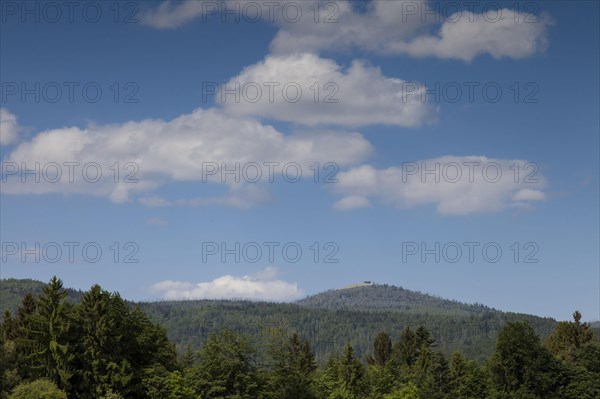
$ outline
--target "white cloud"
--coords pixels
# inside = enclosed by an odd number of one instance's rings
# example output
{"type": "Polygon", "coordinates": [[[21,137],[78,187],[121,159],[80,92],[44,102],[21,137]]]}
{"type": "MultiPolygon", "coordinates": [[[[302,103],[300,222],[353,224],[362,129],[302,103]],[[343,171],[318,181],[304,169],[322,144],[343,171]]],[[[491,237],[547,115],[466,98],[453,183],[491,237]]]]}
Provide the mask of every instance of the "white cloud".
{"type": "Polygon", "coordinates": [[[277,268],[268,267],[262,271],[252,276],[237,277],[230,275],[225,275],[208,282],[201,282],[196,284],[188,282],[166,280],[153,285],[152,291],[161,295],[165,299],[170,300],[225,299],[240,299],[285,302],[302,298],[304,294],[297,284],[277,279],[278,273],[277,268]]]}
{"type": "Polygon", "coordinates": [[[527,189],[522,189],[514,194],[513,199],[515,201],[545,201],[545,193],[541,191],[537,190],[527,189]]]}
{"type": "Polygon", "coordinates": [[[195,207],[214,205],[218,205],[241,209],[248,209],[268,202],[272,199],[270,193],[265,186],[260,185],[240,183],[230,187],[229,192],[220,196],[211,196],[171,200],[158,196],[149,196],[140,198],[139,202],[149,207],[180,207],[184,206],[195,207]]]}
{"type": "Polygon", "coordinates": [[[270,45],[271,49],[274,53],[289,53],[311,51],[317,52],[331,50],[350,50],[358,48],[377,53],[385,53],[386,46],[391,42],[407,40],[415,36],[429,25],[418,13],[414,14],[407,12],[406,7],[410,5],[419,9],[427,1],[372,1],[368,2],[364,11],[357,10],[350,1],[321,1],[319,23],[315,22],[314,2],[298,2],[303,6],[302,17],[299,21],[292,23],[283,15],[278,15],[276,22],[280,29],[270,45]]]}
{"type": "Polygon", "coordinates": [[[0,144],[1,146],[12,144],[18,141],[19,132],[23,129],[18,125],[16,116],[9,111],[10,110],[4,108],[0,108],[0,144]]]}
{"type": "Polygon", "coordinates": [[[493,8],[477,11],[464,10],[452,13],[438,8],[426,1],[371,1],[366,12],[358,12],[345,2],[339,2],[338,23],[314,23],[314,15],[308,9],[299,23],[280,22],[281,28],[271,44],[271,50],[275,53],[334,50],[358,48],[380,54],[393,55],[405,54],[416,57],[433,57],[470,61],[478,55],[489,54],[495,58],[506,57],[516,59],[524,58],[544,51],[548,45],[547,29],[554,22],[546,15],[534,16],[508,8],[498,10],[493,8]],[[436,16],[431,10],[439,11],[436,16]]]}
{"type": "Polygon", "coordinates": [[[532,23],[522,22],[530,16],[508,9],[503,9],[499,11],[502,15],[496,23],[485,19],[484,14],[463,13],[457,23],[445,22],[436,35],[426,36],[419,36],[408,42],[399,41],[394,43],[390,43],[385,51],[391,53],[405,53],[417,57],[424,57],[433,56],[446,59],[459,59],[469,62],[479,55],[488,54],[497,59],[502,58],[522,59],[537,53],[543,53],[548,46],[547,27],[552,24],[552,20],[545,16],[539,17],[538,22],[532,23]]]}
{"type": "Polygon", "coordinates": [[[201,17],[205,23],[210,16],[230,22],[235,19],[253,21],[259,6],[262,19],[276,24],[280,28],[270,46],[273,53],[320,52],[359,49],[379,54],[392,55],[404,54],[416,57],[433,57],[470,61],[478,55],[489,54],[495,58],[507,57],[517,59],[527,57],[544,51],[547,46],[547,29],[554,22],[547,15],[530,15],[529,10],[500,9],[486,4],[471,3],[448,5],[422,0],[369,1],[361,10],[353,2],[336,0],[319,0],[320,6],[315,8],[315,1],[302,1],[282,0],[269,6],[264,2],[253,2],[251,13],[243,2],[229,0],[217,1],[192,1],[177,2],[165,1],[155,9],[147,10],[141,19],[143,23],[158,29],[176,28],[201,17]],[[234,10],[234,15],[228,14],[223,10],[234,10]],[[297,20],[298,7],[301,17],[297,20]]]}
{"type": "Polygon", "coordinates": [[[334,209],[339,210],[349,210],[361,208],[366,207],[370,205],[370,201],[366,197],[355,195],[350,195],[352,196],[347,196],[338,201],[334,205],[334,209]]]}
{"type": "Polygon", "coordinates": [[[167,29],[179,27],[192,21],[198,17],[203,15],[204,0],[190,0],[179,2],[164,1],[155,9],[146,9],[141,15],[141,22],[146,25],[159,29],[167,29]]]}
{"type": "Polygon", "coordinates": [[[6,157],[5,162],[26,163],[30,169],[38,162],[42,171],[39,184],[30,175],[25,183],[21,182],[19,173],[9,177],[3,188],[4,194],[33,194],[56,193],[107,196],[114,202],[129,201],[132,195],[144,194],[146,204],[155,206],[176,205],[227,205],[243,208],[269,199],[261,188],[235,183],[235,176],[228,178],[223,186],[229,187],[229,193],[221,198],[212,196],[182,200],[152,200],[154,190],[171,181],[195,181],[202,187],[204,181],[222,183],[223,174],[203,175],[209,162],[224,163],[231,169],[237,162],[244,165],[251,162],[278,162],[283,165],[295,161],[305,170],[315,162],[334,162],[342,167],[358,163],[370,155],[373,150],[369,142],[358,133],[325,131],[284,135],[272,127],[250,118],[235,118],[215,109],[197,109],[191,113],[180,116],[170,121],[148,120],[101,126],[91,125],[85,128],[70,127],[45,131],[38,134],[29,141],[21,143],[6,157]],[[73,161],[81,163],[75,170],[75,178],[70,182],[67,169],[62,166],[63,177],[55,184],[44,179],[43,168],[54,161],[60,165],[73,161]],[[82,177],[82,167],[96,162],[104,174],[98,183],[87,183],[82,177]],[[134,176],[139,182],[130,184],[123,181],[133,169],[124,169],[129,161],[140,167],[134,176]],[[110,168],[117,161],[121,170],[118,183],[114,183],[114,171],[110,168]]]}
{"type": "Polygon", "coordinates": [[[333,191],[344,196],[335,204],[334,209],[347,210],[367,205],[370,198],[379,199],[382,203],[404,208],[410,208],[427,204],[435,205],[438,213],[446,215],[463,215],[501,211],[511,207],[528,208],[535,202],[545,200],[543,189],[545,185],[544,177],[538,174],[524,178],[531,171],[527,161],[495,159],[479,156],[446,156],[412,163],[405,163],[401,166],[384,169],[377,169],[367,164],[338,174],[339,183],[334,186],[333,191]],[[515,174],[515,164],[520,172],[515,174]]]}
{"type": "Polygon", "coordinates": [[[215,98],[231,114],[238,116],[256,116],[292,122],[305,125],[316,125],[325,124],[355,127],[376,124],[382,124],[409,127],[416,127],[435,119],[435,113],[431,107],[421,100],[422,96],[414,93],[425,90],[423,85],[384,76],[378,68],[368,66],[361,61],[354,61],[346,71],[332,60],[321,58],[314,54],[304,53],[281,56],[267,56],[263,61],[245,68],[239,75],[230,79],[215,98]],[[233,91],[239,94],[237,99],[231,94],[226,94],[233,91]]]}

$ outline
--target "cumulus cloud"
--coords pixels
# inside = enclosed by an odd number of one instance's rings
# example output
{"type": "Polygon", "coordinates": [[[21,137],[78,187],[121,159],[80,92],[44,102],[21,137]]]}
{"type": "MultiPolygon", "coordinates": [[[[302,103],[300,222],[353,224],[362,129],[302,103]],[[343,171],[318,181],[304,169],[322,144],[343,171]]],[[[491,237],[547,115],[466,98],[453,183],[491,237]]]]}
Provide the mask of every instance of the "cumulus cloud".
{"type": "Polygon", "coordinates": [[[332,60],[323,58],[310,53],[279,56],[267,56],[265,60],[246,68],[238,75],[229,80],[216,95],[216,100],[221,103],[226,111],[237,116],[256,116],[310,125],[326,124],[352,127],[382,124],[406,127],[416,127],[435,119],[435,112],[430,106],[421,100],[422,96],[414,92],[426,90],[422,85],[384,76],[378,68],[368,66],[361,61],[354,61],[346,71],[332,60]],[[231,93],[238,93],[237,100],[231,93]]]}
{"type": "Polygon", "coordinates": [[[483,15],[468,12],[453,16],[458,22],[445,22],[436,35],[429,35],[419,36],[408,42],[401,41],[390,43],[384,51],[391,53],[405,53],[417,57],[424,57],[433,56],[446,59],[459,59],[470,62],[478,55],[488,54],[497,59],[502,58],[522,59],[537,53],[543,53],[548,46],[547,27],[552,24],[552,20],[545,16],[539,17],[537,22],[533,23],[523,22],[531,16],[509,9],[502,9],[498,11],[501,15],[497,21],[492,22],[483,15]]]}
{"type": "Polygon", "coordinates": [[[282,165],[293,162],[305,168],[314,163],[336,162],[340,167],[359,163],[371,154],[373,150],[369,142],[356,132],[316,131],[284,135],[271,126],[265,125],[251,118],[235,118],[216,109],[197,109],[191,113],[182,115],[170,121],[158,120],[133,121],[120,124],[55,129],[41,132],[29,141],[20,144],[4,159],[4,164],[11,163],[18,166],[18,171],[8,176],[3,188],[4,194],[33,194],[56,193],[108,196],[114,202],[129,201],[132,195],[140,195],[146,204],[155,206],[178,205],[231,205],[243,208],[245,199],[253,203],[268,199],[261,189],[244,185],[244,179],[226,175],[224,169],[253,163],[276,162],[282,165]],[[194,181],[201,185],[207,182],[220,183],[229,188],[229,193],[222,198],[211,196],[185,200],[160,199],[152,193],[164,184],[175,181],[194,181]],[[34,176],[27,176],[26,184],[22,182],[22,163],[31,169],[40,164],[37,183],[34,176]],[[84,167],[96,164],[85,175],[95,175],[98,168],[103,175],[99,182],[91,183],[83,178],[84,167]],[[54,162],[59,165],[63,177],[57,182],[51,182],[56,176],[56,167],[43,169],[54,162]],[[79,162],[73,167],[74,179],[70,178],[65,162],[79,162]],[[219,173],[207,173],[212,165],[218,165],[219,173]],[[114,162],[118,162],[119,175],[115,179],[114,162]]]}
{"type": "Polygon", "coordinates": [[[10,110],[4,108],[0,108],[0,146],[9,145],[14,143],[18,141],[19,133],[21,130],[20,126],[18,125],[16,116],[9,111],[10,110]]]}
{"type": "Polygon", "coordinates": [[[462,10],[452,13],[437,8],[426,1],[371,1],[366,12],[357,11],[347,3],[339,3],[338,23],[314,23],[310,11],[297,23],[280,23],[281,28],[270,45],[274,53],[335,50],[356,48],[380,54],[391,55],[405,54],[416,57],[433,57],[470,61],[478,55],[488,54],[495,58],[506,58],[520,59],[545,51],[548,44],[547,29],[554,22],[546,15],[537,16],[507,8],[476,11],[462,10]]]}
{"type": "Polygon", "coordinates": [[[277,25],[280,29],[270,45],[273,53],[319,52],[358,49],[379,54],[392,55],[404,54],[416,57],[433,57],[470,61],[478,55],[488,54],[496,58],[506,57],[516,59],[527,57],[544,51],[548,44],[547,31],[553,20],[545,15],[530,15],[529,11],[501,8],[463,5],[463,9],[423,0],[369,1],[364,8],[347,1],[319,0],[320,6],[316,7],[314,1],[304,2],[284,0],[271,7],[257,1],[250,12],[241,1],[225,0],[217,2],[211,1],[187,1],[176,3],[165,1],[159,7],[147,10],[141,19],[143,23],[158,29],[179,27],[201,17],[206,21],[210,17],[216,15],[221,19],[253,20],[258,14],[262,19],[277,25]],[[235,15],[227,14],[224,10],[233,11],[235,15]]]}
{"type": "Polygon", "coordinates": [[[297,284],[284,281],[278,278],[278,269],[271,267],[267,268],[252,276],[239,277],[230,275],[225,275],[208,282],[193,283],[167,280],[154,284],[151,289],[155,293],[159,294],[165,299],[170,300],[227,299],[239,299],[282,302],[295,300],[301,298],[304,294],[297,284]]]}
{"type": "Polygon", "coordinates": [[[333,205],[336,210],[348,210],[369,205],[370,199],[377,199],[383,203],[406,209],[428,204],[435,206],[438,213],[445,215],[464,215],[502,211],[508,208],[529,208],[536,202],[545,200],[544,188],[546,179],[538,173],[532,174],[533,166],[528,161],[516,160],[494,159],[481,156],[446,156],[417,162],[408,162],[399,167],[392,167],[385,169],[377,169],[369,165],[360,166],[338,174],[339,182],[333,189],[344,197],[333,205]]]}

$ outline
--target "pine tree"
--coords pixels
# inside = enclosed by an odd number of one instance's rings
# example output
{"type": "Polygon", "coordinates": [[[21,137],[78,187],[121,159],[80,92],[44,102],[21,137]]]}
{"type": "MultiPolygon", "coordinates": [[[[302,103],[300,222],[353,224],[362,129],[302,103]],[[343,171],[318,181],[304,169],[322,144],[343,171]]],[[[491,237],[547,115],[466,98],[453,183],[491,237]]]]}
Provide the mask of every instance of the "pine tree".
{"type": "Polygon", "coordinates": [[[28,357],[33,374],[39,377],[45,377],[56,383],[58,387],[68,389],[73,372],[71,363],[74,357],[68,340],[70,323],[69,306],[66,301],[67,293],[60,278],[53,277],[43,289],[43,293],[36,302],[37,311],[31,318],[31,337],[34,342],[33,351],[28,357]]]}
{"type": "Polygon", "coordinates": [[[545,342],[545,346],[555,355],[568,362],[573,363],[577,361],[576,353],[581,346],[594,340],[593,332],[589,323],[581,323],[581,312],[575,311],[573,315],[573,322],[560,322],[551,335],[545,342]]]}
{"type": "Polygon", "coordinates": [[[354,398],[361,398],[364,391],[363,380],[365,373],[364,367],[355,355],[353,347],[349,344],[344,347],[344,352],[340,360],[340,374],[342,385],[354,398]]]}
{"type": "Polygon", "coordinates": [[[415,333],[409,328],[411,327],[406,327],[403,331],[399,340],[395,345],[393,350],[396,358],[400,365],[405,365],[409,367],[409,368],[413,366],[417,359],[419,347],[417,345],[417,337],[415,333]]]}
{"type": "Polygon", "coordinates": [[[313,373],[316,368],[315,358],[308,341],[301,341],[298,335],[294,333],[287,340],[282,331],[273,334],[269,348],[268,354],[271,365],[269,374],[267,391],[270,398],[293,399],[312,398],[312,381],[313,373]]]}
{"type": "Polygon", "coordinates": [[[77,309],[78,322],[81,336],[79,340],[78,363],[80,371],[78,385],[76,389],[81,399],[95,398],[106,394],[110,389],[121,392],[126,391],[133,377],[133,369],[129,360],[128,351],[136,352],[137,348],[132,343],[138,331],[130,329],[129,311],[120,296],[111,294],[103,290],[98,285],[94,285],[83,297],[77,309]]]}
{"type": "Polygon", "coordinates": [[[195,385],[195,392],[205,399],[217,398],[254,399],[257,395],[259,387],[256,366],[256,351],[249,337],[225,330],[219,334],[212,334],[203,345],[199,353],[199,362],[191,371],[191,378],[195,385]]]}
{"type": "Polygon", "coordinates": [[[392,353],[392,343],[391,339],[388,334],[384,332],[380,332],[377,336],[374,341],[373,347],[374,353],[373,355],[367,355],[367,360],[368,364],[372,365],[383,366],[387,364],[391,357],[392,353]]]}

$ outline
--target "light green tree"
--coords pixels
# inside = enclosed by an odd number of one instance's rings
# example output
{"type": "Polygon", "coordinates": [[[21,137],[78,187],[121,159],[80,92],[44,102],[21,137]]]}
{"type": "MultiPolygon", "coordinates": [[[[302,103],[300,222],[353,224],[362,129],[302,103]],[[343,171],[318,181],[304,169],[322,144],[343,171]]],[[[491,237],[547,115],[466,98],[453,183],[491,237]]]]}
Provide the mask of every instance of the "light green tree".
{"type": "Polygon", "coordinates": [[[8,397],[10,399],[67,399],[67,394],[61,390],[51,381],[47,379],[39,379],[32,382],[25,383],[18,385],[8,397]]]}

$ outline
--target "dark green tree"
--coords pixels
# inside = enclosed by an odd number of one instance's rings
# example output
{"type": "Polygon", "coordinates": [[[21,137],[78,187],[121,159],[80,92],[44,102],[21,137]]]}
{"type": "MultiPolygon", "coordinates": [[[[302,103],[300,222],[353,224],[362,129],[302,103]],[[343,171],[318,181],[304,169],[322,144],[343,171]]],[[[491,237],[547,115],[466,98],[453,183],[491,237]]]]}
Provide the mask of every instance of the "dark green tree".
{"type": "Polygon", "coordinates": [[[546,399],[556,398],[560,386],[564,383],[564,376],[560,365],[550,353],[541,344],[538,337],[530,326],[524,322],[516,322],[507,324],[498,337],[496,350],[491,360],[491,372],[499,391],[512,394],[527,392],[546,399]]]}
{"type": "Polygon", "coordinates": [[[413,366],[417,359],[418,351],[420,349],[417,345],[417,337],[415,333],[409,328],[411,327],[406,327],[403,331],[399,340],[394,347],[395,356],[399,360],[401,365],[405,365],[409,367],[413,366]]]}
{"type": "Polygon", "coordinates": [[[359,359],[355,356],[353,347],[349,344],[344,347],[344,352],[340,360],[340,375],[343,388],[354,398],[361,398],[365,390],[364,382],[365,370],[359,359]]]}
{"type": "Polygon", "coordinates": [[[380,332],[376,337],[374,341],[373,348],[373,355],[367,355],[367,363],[371,365],[383,366],[387,364],[391,357],[392,353],[392,342],[390,336],[384,332],[380,332]]]}
{"type": "Polygon", "coordinates": [[[27,357],[33,374],[39,377],[45,377],[56,383],[59,388],[69,389],[72,374],[71,363],[74,357],[69,341],[70,331],[70,306],[66,301],[67,293],[63,286],[62,281],[55,276],[50,281],[43,289],[43,293],[36,302],[36,312],[31,318],[30,324],[31,332],[30,336],[34,344],[32,353],[27,357]]]}
{"type": "Polygon", "coordinates": [[[247,336],[227,330],[219,334],[211,334],[198,353],[199,363],[191,369],[191,379],[194,383],[194,391],[204,399],[218,398],[235,399],[255,399],[260,387],[257,370],[256,359],[256,351],[251,339],[247,336]]]}
{"type": "Polygon", "coordinates": [[[301,341],[296,332],[287,338],[283,332],[276,332],[272,337],[268,352],[270,367],[266,391],[267,397],[271,398],[292,399],[306,399],[314,397],[312,390],[312,384],[313,374],[316,368],[315,357],[307,340],[301,341]]]}

